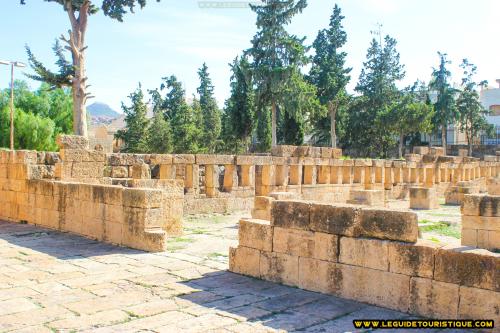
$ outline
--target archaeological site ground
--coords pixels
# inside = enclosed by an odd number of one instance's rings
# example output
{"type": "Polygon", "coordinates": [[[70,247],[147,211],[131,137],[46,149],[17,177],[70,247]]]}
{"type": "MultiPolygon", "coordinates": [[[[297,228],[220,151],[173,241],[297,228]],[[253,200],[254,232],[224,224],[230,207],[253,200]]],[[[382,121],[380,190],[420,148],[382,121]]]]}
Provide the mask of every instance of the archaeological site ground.
{"type": "Polygon", "coordinates": [[[88,140],[78,136],[60,136],[58,153],[4,150],[0,152],[0,332],[401,332],[462,332],[458,329],[361,329],[353,326],[353,320],[471,319],[495,320],[495,328],[477,327],[477,331],[500,332],[500,156],[468,157],[462,150],[458,156],[446,156],[441,148],[417,147],[402,160],[347,159],[339,149],[277,145],[269,155],[149,155],[106,153],[90,148],[88,140]]]}

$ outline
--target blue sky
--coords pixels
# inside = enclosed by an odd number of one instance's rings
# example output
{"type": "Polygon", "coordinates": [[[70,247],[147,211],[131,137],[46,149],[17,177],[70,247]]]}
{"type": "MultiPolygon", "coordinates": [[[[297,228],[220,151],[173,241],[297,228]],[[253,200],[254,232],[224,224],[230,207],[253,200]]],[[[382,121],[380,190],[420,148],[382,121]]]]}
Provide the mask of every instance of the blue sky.
{"type": "MultiPolygon", "coordinates": [[[[251,38],[255,33],[255,14],[248,9],[202,9],[196,0],[163,0],[159,3],[149,0],[148,6],[143,10],[126,16],[124,23],[116,22],[98,13],[90,18],[88,33],[87,69],[94,100],[107,103],[118,110],[122,101],[126,101],[128,95],[141,82],[144,88],[151,89],[159,86],[162,77],[174,74],[183,82],[189,95],[194,94],[198,85],[197,69],[206,61],[214,83],[216,96],[221,107],[228,96],[230,72],[228,65],[242,50],[249,47],[251,38]]],[[[447,52],[453,63],[452,68],[455,82],[459,82],[461,74],[458,66],[464,56],[479,67],[479,79],[487,79],[492,86],[500,76],[500,44],[498,40],[498,24],[500,9],[500,0],[363,0],[309,0],[309,5],[303,13],[295,18],[289,27],[289,31],[300,36],[307,36],[306,43],[312,43],[318,30],[327,27],[335,1],[340,5],[346,18],[344,24],[349,37],[345,49],[348,54],[348,65],[353,68],[350,90],[355,86],[371,37],[370,31],[376,29],[375,23],[383,23],[383,33],[389,34],[397,39],[402,62],[406,67],[407,76],[401,85],[409,84],[418,79],[428,81],[433,66],[438,64],[437,51],[447,52]]],[[[54,39],[69,28],[67,16],[59,5],[38,0],[27,0],[28,4],[22,7],[17,0],[4,0],[0,12],[0,59],[27,61],[24,44],[29,45],[40,60],[51,65],[55,60],[50,49],[54,39]]],[[[9,73],[7,66],[0,66],[0,87],[8,87],[9,73]]],[[[36,87],[39,83],[32,82],[31,86],[36,87]]],[[[23,77],[18,70],[17,77],[23,77]]]]}

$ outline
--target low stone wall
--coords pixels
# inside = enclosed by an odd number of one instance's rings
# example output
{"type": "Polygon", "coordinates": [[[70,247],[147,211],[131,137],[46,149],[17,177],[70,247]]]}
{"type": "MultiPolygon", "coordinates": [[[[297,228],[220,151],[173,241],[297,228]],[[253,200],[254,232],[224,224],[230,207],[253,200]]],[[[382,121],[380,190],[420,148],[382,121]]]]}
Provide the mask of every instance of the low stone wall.
{"type": "Polygon", "coordinates": [[[0,156],[0,219],[16,222],[30,223],[58,230],[71,232],[102,241],[148,251],[165,251],[167,230],[173,234],[181,232],[182,204],[182,185],[175,181],[169,181],[160,189],[130,188],[108,185],[58,181],[54,179],[59,160],[53,156],[31,151],[1,151],[0,156]],[[174,203],[181,196],[180,212],[174,203]]]}
{"type": "Polygon", "coordinates": [[[433,188],[416,187],[412,187],[410,190],[410,209],[423,209],[428,210],[435,209],[439,208],[438,198],[437,197],[436,190],[433,188]]]}
{"type": "Polygon", "coordinates": [[[230,271],[262,279],[364,302],[425,317],[447,319],[489,319],[500,320],[498,308],[500,301],[500,255],[488,251],[464,247],[444,247],[418,240],[417,216],[412,212],[370,208],[358,206],[322,204],[299,201],[271,201],[271,221],[250,219],[240,220],[239,247],[230,249],[230,271]]]}
{"type": "Polygon", "coordinates": [[[466,195],[462,207],[462,222],[461,241],[462,245],[472,246],[500,252],[500,196],[484,195],[466,195]]]}

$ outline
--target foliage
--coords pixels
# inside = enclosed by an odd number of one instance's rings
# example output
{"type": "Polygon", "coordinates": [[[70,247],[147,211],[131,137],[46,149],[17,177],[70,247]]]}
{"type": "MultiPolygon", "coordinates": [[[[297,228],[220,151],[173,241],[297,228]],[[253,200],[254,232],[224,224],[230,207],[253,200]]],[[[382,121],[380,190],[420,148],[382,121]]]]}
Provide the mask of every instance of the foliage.
{"type": "Polygon", "coordinates": [[[208,72],[208,66],[204,63],[202,67],[198,71],[200,81],[200,85],[197,90],[200,98],[199,101],[199,105],[201,110],[202,120],[202,126],[203,136],[202,141],[206,148],[207,152],[214,153],[215,149],[221,130],[221,117],[219,109],[213,93],[214,88],[208,72]]]}
{"type": "Polygon", "coordinates": [[[460,67],[463,69],[463,75],[462,84],[463,90],[461,90],[456,104],[459,115],[459,129],[466,134],[469,147],[469,154],[472,154],[472,146],[474,138],[476,138],[480,132],[484,131],[489,134],[494,133],[494,126],[488,123],[485,118],[490,112],[482,106],[477,90],[479,86],[484,86],[488,83],[485,80],[478,83],[474,81],[474,77],[477,73],[477,67],[469,62],[467,59],[464,59],[460,67]]]}
{"type": "Polygon", "coordinates": [[[64,54],[64,49],[56,38],[53,48],[53,50],[57,58],[56,64],[59,70],[58,73],[53,72],[44,66],[36,57],[32,52],[30,48],[26,45],[26,49],[30,66],[36,74],[27,74],[25,75],[31,79],[47,83],[52,89],[66,87],[71,87],[71,81],[75,73],[72,63],[67,60],[64,54]]]}
{"type": "Polygon", "coordinates": [[[347,146],[359,150],[363,156],[375,156],[386,157],[389,149],[395,142],[393,133],[387,130],[387,126],[382,119],[382,115],[386,114],[396,107],[399,100],[400,93],[395,83],[405,77],[404,66],[400,64],[400,56],[396,49],[396,40],[387,35],[382,46],[377,40],[373,38],[367,53],[367,59],[361,72],[358,83],[355,90],[362,95],[354,99],[349,110],[348,131],[348,136],[344,139],[347,146]]]}
{"type": "Polygon", "coordinates": [[[128,153],[143,153],[147,151],[147,132],[149,121],[147,118],[147,107],[143,100],[144,96],[141,86],[139,86],[134,92],[129,95],[131,105],[127,106],[122,102],[122,109],[125,114],[125,118],[126,128],[118,131],[115,135],[116,138],[123,141],[122,151],[128,153]]]}
{"type": "Polygon", "coordinates": [[[150,153],[165,154],[173,152],[173,139],[172,130],[169,123],[165,119],[162,113],[157,112],[151,120],[150,124],[147,131],[146,144],[146,151],[150,153]]]}
{"type": "MultiPolygon", "coordinates": [[[[262,5],[251,5],[251,9],[258,15],[256,23],[258,30],[252,41],[252,47],[245,53],[252,57],[252,67],[254,83],[256,87],[256,103],[260,112],[269,111],[269,105],[272,113],[276,114],[277,108],[285,99],[284,90],[294,71],[299,67],[307,63],[308,59],[305,54],[307,50],[303,44],[304,40],[288,33],[285,28],[291,21],[292,17],[301,12],[307,5],[306,0],[290,0],[286,1],[278,0],[265,0],[262,5]]],[[[262,146],[267,144],[268,140],[261,140],[261,148],[267,149],[270,147],[262,146]]],[[[259,122],[264,126],[259,126],[262,130],[267,127],[263,122],[264,118],[260,117],[259,122]]],[[[272,144],[276,144],[276,133],[271,133],[272,139],[272,144]]],[[[265,117],[268,119],[273,117],[265,117]]]]}
{"type": "Polygon", "coordinates": [[[458,113],[455,101],[455,95],[457,94],[457,90],[451,87],[449,81],[451,77],[451,73],[446,66],[452,63],[447,60],[447,54],[438,52],[440,63],[438,68],[434,68],[433,71],[431,81],[429,87],[431,89],[431,93],[436,96],[434,105],[435,113],[433,121],[436,126],[441,128],[442,134],[442,141],[443,147],[446,147],[446,134],[448,125],[458,119],[458,113]]]}
{"type": "MultiPolygon", "coordinates": [[[[347,53],[340,50],[347,41],[347,33],[343,30],[342,21],[345,17],[341,15],[341,9],[336,4],[330,19],[329,29],[320,30],[314,42],[313,46],[316,52],[313,58],[311,70],[309,76],[309,81],[315,85],[317,89],[317,95],[327,114],[325,112],[314,114],[312,120],[316,142],[323,144],[336,144],[336,132],[331,133],[331,120],[335,121],[338,113],[346,110],[349,102],[346,86],[350,80],[350,73],[352,69],[345,66],[347,53]]],[[[335,127],[338,127],[338,122],[335,127]]]]}
{"type": "Polygon", "coordinates": [[[222,118],[223,125],[221,138],[223,142],[223,150],[228,152],[239,153],[247,151],[250,143],[250,138],[255,126],[254,118],[255,118],[255,102],[250,65],[246,56],[239,57],[235,58],[230,66],[232,72],[230,85],[231,89],[231,94],[226,103],[222,118]]]}

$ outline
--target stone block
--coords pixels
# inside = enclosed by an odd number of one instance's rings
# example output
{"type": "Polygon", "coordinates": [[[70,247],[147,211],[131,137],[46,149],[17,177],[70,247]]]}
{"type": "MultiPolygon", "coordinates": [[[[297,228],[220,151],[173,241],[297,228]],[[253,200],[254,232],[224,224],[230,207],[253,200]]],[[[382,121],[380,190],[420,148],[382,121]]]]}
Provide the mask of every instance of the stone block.
{"type": "Polygon", "coordinates": [[[496,254],[485,250],[473,249],[462,246],[460,247],[453,247],[449,246],[442,249],[437,250],[435,256],[435,262],[434,279],[439,281],[458,284],[465,286],[500,291],[500,254],[496,254]]]}
{"type": "Polygon", "coordinates": [[[143,163],[141,164],[133,165],[132,168],[132,172],[131,177],[134,179],[150,179],[151,177],[151,170],[148,164],[143,163]]]}
{"type": "Polygon", "coordinates": [[[462,227],[467,229],[471,229],[490,230],[500,231],[500,218],[496,217],[482,216],[478,216],[462,215],[462,227]]]}
{"type": "Polygon", "coordinates": [[[310,230],[310,214],[311,204],[307,202],[299,201],[274,201],[272,204],[271,225],[279,227],[297,229],[306,230],[310,230]]]}
{"type": "Polygon", "coordinates": [[[239,228],[238,232],[239,238],[239,245],[244,247],[253,248],[259,250],[271,252],[273,251],[273,228],[270,224],[270,221],[259,220],[253,219],[241,219],[239,222],[239,228]]]}
{"type": "Polygon", "coordinates": [[[347,298],[392,309],[403,312],[407,312],[409,307],[409,289],[410,277],[405,275],[392,273],[368,268],[340,264],[336,264],[337,268],[333,274],[338,282],[338,290],[336,294],[341,297],[347,298]]]}
{"type": "Polygon", "coordinates": [[[407,242],[416,243],[418,236],[418,230],[417,215],[412,212],[384,209],[366,208],[362,208],[360,216],[360,231],[359,235],[363,237],[384,239],[407,242]]]}
{"type": "Polygon", "coordinates": [[[428,146],[416,146],[414,147],[413,148],[413,152],[414,154],[425,155],[429,154],[429,150],[430,150],[428,146]]]}
{"type": "Polygon", "coordinates": [[[144,189],[125,188],[122,195],[123,197],[123,206],[129,207],[146,208],[161,208],[162,202],[162,190],[144,189]]]}
{"type": "Polygon", "coordinates": [[[455,284],[441,282],[425,278],[412,277],[410,281],[410,299],[409,312],[416,315],[431,318],[456,319],[458,315],[459,293],[459,286],[455,284]]]}
{"type": "Polygon", "coordinates": [[[173,156],[173,163],[176,164],[194,164],[196,160],[195,155],[191,154],[177,154],[173,156]]]}
{"type": "Polygon", "coordinates": [[[111,172],[111,177],[114,178],[128,178],[129,176],[129,172],[128,167],[122,166],[113,166],[111,172]]]}
{"type": "Polygon", "coordinates": [[[350,190],[350,198],[346,203],[353,204],[372,206],[385,206],[385,194],[383,190],[350,190]]]}
{"type": "Polygon", "coordinates": [[[359,236],[359,229],[361,208],[348,205],[334,204],[336,205],[313,203],[310,212],[310,229],[314,231],[345,236],[354,237],[359,236]]]}
{"type": "Polygon", "coordinates": [[[437,197],[436,190],[433,188],[416,187],[412,187],[410,190],[410,209],[423,209],[428,210],[435,209],[439,208],[438,198],[437,197]]]}
{"type": "Polygon", "coordinates": [[[269,197],[270,197],[276,200],[296,200],[298,195],[296,194],[298,193],[290,192],[273,192],[269,193],[269,197]]]}
{"type": "Polygon", "coordinates": [[[272,282],[285,284],[292,286],[298,286],[299,280],[298,273],[299,257],[280,253],[268,252],[261,252],[260,261],[260,270],[261,278],[272,282]]]}
{"type": "Polygon", "coordinates": [[[436,250],[439,246],[429,241],[420,240],[415,244],[396,242],[389,242],[389,266],[391,272],[395,273],[428,278],[432,278],[434,270],[434,258],[436,250]]]}
{"type": "Polygon", "coordinates": [[[88,138],[82,136],[70,135],[59,135],[56,140],[56,143],[60,149],[89,149],[89,142],[88,138]]]}
{"type": "Polygon", "coordinates": [[[338,274],[340,271],[336,266],[336,264],[331,262],[310,258],[299,257],[299,282],[298,287],[302,289],[318,292],[329,294],[335,294],[338,292],[340,283],[338,274]]]}
{"type": "Polygon", "coordinates": [[[261,276],[260,269],[261,251],[251,248],[239,246],[238,248],[229,248],[229,271],[236,273],[246,275],[258,278],[261,276]]]}
{"type": "Polygon", "coordinates": [[[488,320],[494,320],[496,326],[500,320],[500,313],[499,309],[500,299],[500,293],[492,291],[461,286],[460,289],[460,301],[458,311],[458,318],[463,319],[473,319],[477,320],[481,319],[488,320]]]}
{"type": "Polygon", "coordinates": [[[204,154],[197,154],[195,158],[196,158],[196,164],[203,165],[211,164],[214,165],[231,165],[235,163],[235,156],[233,155],[224,155],[204,154]]]}
{"type": "Polygon", "coordinates": [[[359,238],[341,237],[340,240],[340,249],[339,262],[345,264],[370,268],[385,271],[389,271],[389,257],[388,242],[380,240],[359,238]]]}
{"type": "Polygon", "coordinates": [[[291,229],[287,229],[279,227],[274,227],[273,244],[273,250],[274,252],[287,254],[295,256],[306,257],[313,257],[314,255],[315,245],[314,232],[301,230],[291,229]]]}
{"type": "Polygon", "coordinates": [[[313,257],[317,259],[334,262],[338,262],[339,237],[336,235],[329,234],[318,232],[314,232],[314,248],[313,257]]]}

